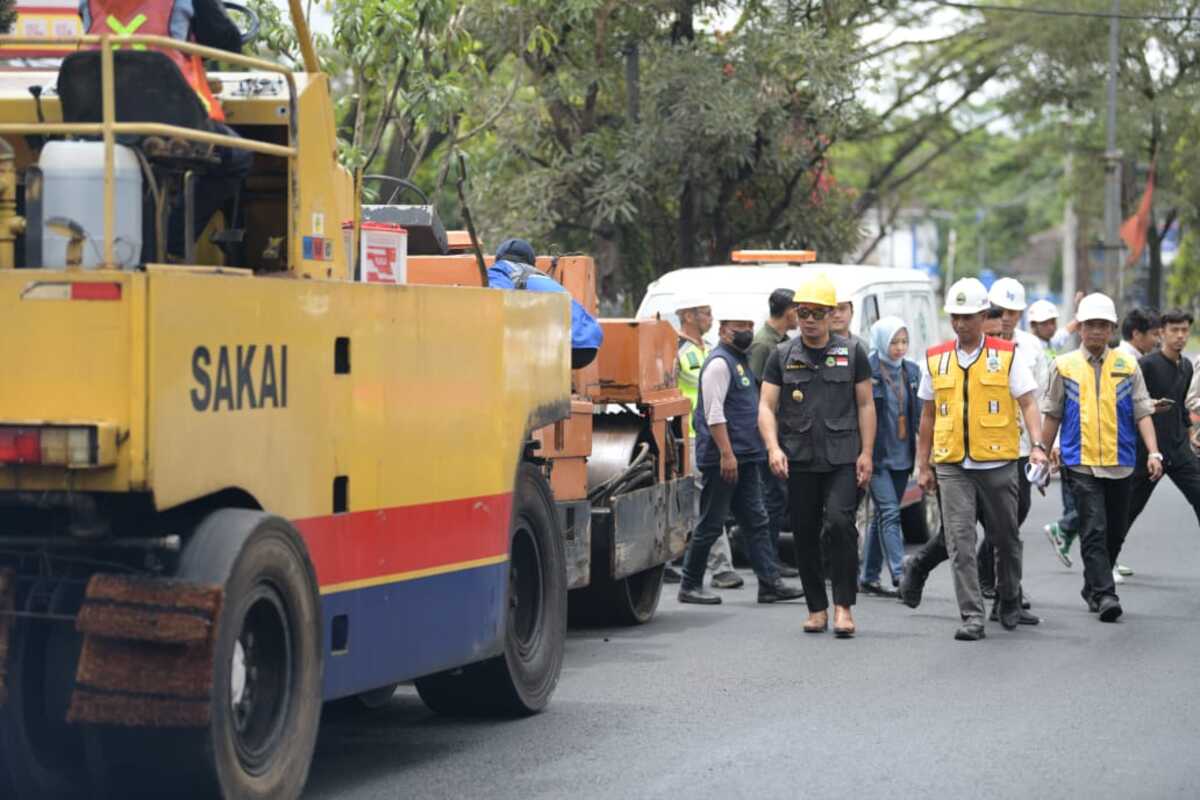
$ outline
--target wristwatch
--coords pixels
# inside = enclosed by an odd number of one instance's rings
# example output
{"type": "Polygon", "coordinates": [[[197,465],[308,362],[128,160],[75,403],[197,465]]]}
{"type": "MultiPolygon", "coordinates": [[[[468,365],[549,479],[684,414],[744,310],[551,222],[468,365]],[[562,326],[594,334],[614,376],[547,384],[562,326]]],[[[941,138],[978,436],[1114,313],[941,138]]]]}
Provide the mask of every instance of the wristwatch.
{"type": "Polygon", "coordinates": [[[1160,452],[1148,453],[1148,458],[1157,460],[1161,462],[1164,460],[1163,454],[1160,452]]]}
{"type": "Polygon", "coordinates": [[[1040,442],[1036,442],[1032,444],[1033,448],[1041,449],[1044,453],[1048,451],[1045,445],[1040,442]]]}

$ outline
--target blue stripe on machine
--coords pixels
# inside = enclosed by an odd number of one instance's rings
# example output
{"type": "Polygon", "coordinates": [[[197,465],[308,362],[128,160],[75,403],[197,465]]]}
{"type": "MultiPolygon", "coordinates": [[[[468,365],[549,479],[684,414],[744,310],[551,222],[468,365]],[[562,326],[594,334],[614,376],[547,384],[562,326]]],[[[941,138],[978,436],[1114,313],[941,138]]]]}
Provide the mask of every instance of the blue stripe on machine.
{"type": "Polygon", "coordinates": [[[321,598],[325,661],[323,698],[328,701],[488,658],[501,650],[509,566],[508,562],[326,595],[321,598]],[[335,618],[345,615],[345,650],[333,653],[335,618]]]}

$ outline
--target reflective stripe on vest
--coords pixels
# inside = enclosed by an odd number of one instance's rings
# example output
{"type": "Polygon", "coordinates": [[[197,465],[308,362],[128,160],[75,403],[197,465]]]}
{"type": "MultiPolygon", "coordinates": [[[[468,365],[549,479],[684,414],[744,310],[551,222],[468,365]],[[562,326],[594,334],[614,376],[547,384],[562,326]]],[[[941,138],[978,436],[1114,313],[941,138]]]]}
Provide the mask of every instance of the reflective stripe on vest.
{"type": "Polygon", "coordinates": [[[1137,366],[1132,358],[1115,350],[1108,351],[1101,367],[1100,384],[1096,383],[1095,369],[1082,349],[1059,357],[1055,365],[1063,381],[1065,395],[1060,437],[1060,450],[1063,463],[1069,466],[1109,467],[1114,466],[1133,467],[1136,460],[1136,428],[1133,405],[1133,379],[1137,366]]]}
{"type": "Polygon", "coordinates": [[[958,364],[955,341],[946,342],[927,351],[927,362],[934,394],[934,438],[931,457],[935,463],[960,463],[969,456],[973,461],[982,462],[1016,460],[1019,454],[1018,407],[1009,387],[1009,375],[1015,353],[1013,343],[986,336],[981,354],[968,369],[964,369],[958,364]]]}

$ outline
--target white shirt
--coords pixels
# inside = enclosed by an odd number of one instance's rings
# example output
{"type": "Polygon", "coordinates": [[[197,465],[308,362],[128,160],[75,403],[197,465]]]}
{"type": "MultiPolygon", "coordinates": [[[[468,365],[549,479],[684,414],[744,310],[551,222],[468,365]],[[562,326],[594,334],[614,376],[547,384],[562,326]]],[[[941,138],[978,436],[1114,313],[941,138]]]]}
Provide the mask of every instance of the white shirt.
{"type": "Polygon", "coordinates": [[[1194,369],[1193,379],[1189,387],[1185,400],[1185,405],[1188,410],[1193,413],[1200,413],[1200,357],[1197,358],[1193,365],[1194,369]]]}
{"type": "Polygon", "coordinates": [[[1135,361],[1140,361],[1144,354],[1138,350],[1127,340],[1122,340],[1116,349],[1118,351],[1133,358],[1135,361]]]}
{"type": "Polygon", "coordinates": [[[710,427],[717,424],[725,424],[724,406],[731,378],[727,362],[722,358],[712,358],[701,375],[701,392],[703,396],[704,416],[707,423],[710,427]]]}
{"type": "MultiPolygon", "coordinates": [[[[1039,338],[1025,330],[1015,329],[1013,338],[1016,356],[1025,360],[1037,385],[1036,397],[1038,401],[1045,393],[1048,385],[1050,363],[1042,342],[1039,338]]],[[[1019,455],[1026,458],[1031,452],[1032,444],[1025,428],[1023,415],[1018,414],[1018,421],[1020,429],[1019,455]]]]}
{"type": "MultiPolygon", "coordinates": [[[[1038,390],[1038,384],[1026,359],[1015,357],[1015,352],[1009,372],[1009,387],[1011,396],[1015,399],[1038,390]]],[[[921,368],[921,380],[918,390],[918,398],[929,403],[934,400],[934,394],[931,376],[928,369],[928,359],[922,359],[921,368]]],[[[956,345],[956,356],[960,368],[968,369],[982,353],[983,345],[982,339],[979,347],[969,353],[956,345]]],[[[1012,462],[1002,461],[977,462],[968,457],[964,458],[961,466],[966,469],[991,469],[1000,467],[1012,462]]],[[[1019,419],[1021,413],[1018,406],[1017,414],[1019,419]]]]}

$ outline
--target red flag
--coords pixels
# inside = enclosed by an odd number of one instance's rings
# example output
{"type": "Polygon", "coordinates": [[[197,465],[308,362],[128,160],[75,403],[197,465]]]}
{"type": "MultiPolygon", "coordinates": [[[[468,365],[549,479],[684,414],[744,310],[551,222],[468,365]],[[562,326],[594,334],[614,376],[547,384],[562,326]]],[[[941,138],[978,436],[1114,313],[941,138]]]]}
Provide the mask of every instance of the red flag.
{"type": "Polygon", "coordinates": [[[1120,235],[1131,253],[1125,266],[1132,265],[1139,260],[1147,242],[1147,235],[1150,219],[1155,177],[1155,168],[1152,164],[1147,183],[1136,213],[1123,222],[1120,229],[1120,235]]]}

